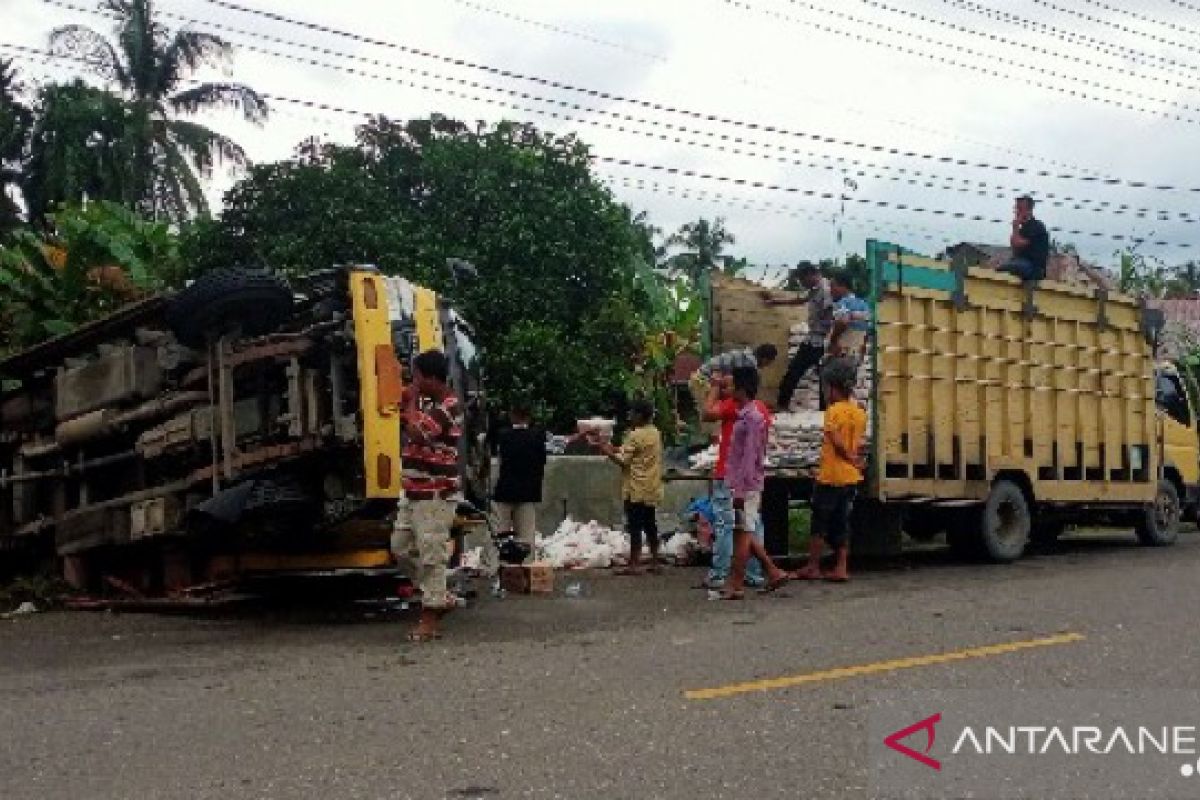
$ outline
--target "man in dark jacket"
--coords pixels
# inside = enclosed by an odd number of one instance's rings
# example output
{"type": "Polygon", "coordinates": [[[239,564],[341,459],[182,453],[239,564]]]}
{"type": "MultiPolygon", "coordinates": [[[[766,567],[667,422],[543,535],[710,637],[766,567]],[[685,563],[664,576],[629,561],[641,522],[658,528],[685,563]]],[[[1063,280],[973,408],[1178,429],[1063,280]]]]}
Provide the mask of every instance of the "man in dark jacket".
{"type": "Polygon", "coordinates": [[[532,548],[536,531],[536,506],[542,501],[542,489],[546,459],[546,435],[543,431],[531,425],[529,409],[517,406],[510,411],[511,426],[498,436],[499,474],[493,497],[496,504],[500,532],[513,534],[532,548]]]}
{"type": "Polygon", "coordinates": [[[1021,196],[1015,202],[1010,245],[1014,256],[1000,267],[1000,270],[1015,275],[1025,281],[1037,281],[1045,278],[1050,246],[1049,234],[1044,224],[1033,216],[1034,200],[1028,196],[1021,196]]]}

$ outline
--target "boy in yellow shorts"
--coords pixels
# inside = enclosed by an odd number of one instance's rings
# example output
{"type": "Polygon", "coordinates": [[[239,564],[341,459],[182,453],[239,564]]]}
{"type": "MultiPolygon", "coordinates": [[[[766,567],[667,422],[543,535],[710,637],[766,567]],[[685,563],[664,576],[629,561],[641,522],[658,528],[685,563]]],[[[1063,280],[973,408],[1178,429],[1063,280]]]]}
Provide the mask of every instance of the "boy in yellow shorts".
{"type": "Polygon", "coordinates": [[[853,398],[857,369],[851,359],[834,359],[824,367],[822,378],[829,403],[824,413],[824,432],[819,465],[812,500],[812,532],[807,565],[794,576],[799,579],[810,580],[823,579],[835,582],[848,582],[848,541],[850,517],[858,484],[862,482],[864,466],[861,450],[867,422],[866,413],[853,398]],[[826,544],[835,552],[836,564],[832,570],[824,573],[820,570],[820,559],[826,544]]]}

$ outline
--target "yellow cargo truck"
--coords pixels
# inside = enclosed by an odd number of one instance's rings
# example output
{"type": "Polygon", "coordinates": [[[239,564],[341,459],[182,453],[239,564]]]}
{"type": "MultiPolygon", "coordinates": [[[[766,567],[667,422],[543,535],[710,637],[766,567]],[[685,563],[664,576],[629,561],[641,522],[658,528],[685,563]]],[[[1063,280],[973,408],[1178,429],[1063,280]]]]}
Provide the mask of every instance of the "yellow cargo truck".
{"type": "Polygon", "coordinates": [[[1156,411],[1154,347],[1162,318],[1131,297],[1046,281],[1030,286],[997,271],[928,259],[883,242],[868,241],[867,253],[873,286],[874,334],[870,359],[875,378],[868,497],[889,509],[899,508],[947,532],[952,544],[1002,562],[1019,558],[1033,535],[1051,535],[1070,523],[1133,524],[1142,543],[1161,546],[1175,541],[1187,486],[1177,463],[1195,466],[1195,435],[1190,436],[1191,455],[1181,456],[1182,441],[1168,460],[1164,418],[1156,411]]]}
{"type": "MultiPolygon", "coordinates": [[[[999,561],[1018,559],[1033,538],[1052,539],[1070,524],[1129,525],[1144,544],[1165,545],[1175,541],[1183,508],[1196,502],[1200,475],[1195,416],[1174,370],[1155,368],[1154,351],[1162,317],[1134,299],[1106,291],[1045,281],[1030,287],[1001,272],[926,258],[889,243],[867,242],[873,324],[867,367],[873,371],[869,471],[857,505],[855,539],[858,551],[896,552],[904,529],[917,539],[944,531],[953,548],[999,561]]],[[[728,281],[714,279],[712,302],[713,351],[771,341],[783,348],[789,326],[804,319],[803,307],[768,308],[728,281]]],[[[775,478],[791,484],[791,497],[804,496],[803,479],[780,470],[775,478]]]]}

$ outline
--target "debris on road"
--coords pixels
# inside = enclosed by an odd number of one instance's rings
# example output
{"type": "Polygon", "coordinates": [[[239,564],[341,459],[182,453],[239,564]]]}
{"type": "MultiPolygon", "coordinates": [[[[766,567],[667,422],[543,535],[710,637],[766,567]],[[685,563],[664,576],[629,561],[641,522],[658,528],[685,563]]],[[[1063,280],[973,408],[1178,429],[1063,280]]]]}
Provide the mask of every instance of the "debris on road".
{"type": "Polygon", "coordinates": [[[555,569],[601,569],[628,562],[630,546],[629,537],[625,532],[607,527],[595,521],[580,523],[568,517],[550,537],[537,537],[535,547],[539,560],[547,562],[555,569]]]}
{"type": "Polygon", "coordinates": [[[12,611],[2,615],[4,619],[8,619],[35,614],[40,610],[37,607],[33,602],[25,601],[20,604],[17,608],[12,611]]]}

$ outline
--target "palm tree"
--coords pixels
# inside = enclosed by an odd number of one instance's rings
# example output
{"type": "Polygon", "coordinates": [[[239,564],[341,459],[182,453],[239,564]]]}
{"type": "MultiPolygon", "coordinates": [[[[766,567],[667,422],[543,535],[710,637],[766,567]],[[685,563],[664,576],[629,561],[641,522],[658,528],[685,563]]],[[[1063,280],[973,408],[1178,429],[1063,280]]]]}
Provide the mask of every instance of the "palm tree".
{"type": "Polygon", "coordinates": [[[134,195],[141,210],[153,217],[180,221],[196,213],[206,216],[208,207],[199,177],[209,177],[215,164],[224,162],[240,168],[249,164],[244,149],[231,139],[199,123],[180,118],[203,110],[227,107],[240,109],[245,119],[258,125],[265,121],[269,109],[260,94],[241,83],[198,83],[188,79],[199,67],[227,62],[233,50],[230,44],[216,35],[192,30],[170,31],[156,20],[152,0],[100,0],[100,10],[116,18],[114,42],[85,25],[69,25],[55,29],[49,39],[53,52],[85,58],[93,71],[114,86],[128,105],[132,158],[129,167],[134,195]]]}
{"type": "Polygon", "coordinates": [[[19,222],[20,212],[14,194],[19,184],[31,120],[30,110],[22,100],[25,88],[12,65],[12,60],[0,59],[0,236],[12,229],[19,222]]]}
{"type": "Polygon", "coordinates": [[[30,221],[48,229],[53,225],[52,216],[62,205],[101,200],[137,207],[142,196],[134,185],[129,167],[134,155],[133,144],[130,140],[129,109],[120,96],[77,80],[67,83],[44,85],[39,92],[28,137],[28,152],[23,165],[20,182],[30,221]]]}
{"type": "Polygon", "coordinates": [[[688,275],[696,285],[701,272],[717,267],[736,273],[738,262],[722,253],[726,245],[736,244],[736,239],[726,228],[724,219],[719,217],[713,222],[703,218],[684,225],[666,240],[665,246],[668,251],[673,248],[683,248],[682,252],[677,253],[666,259],[665,266],[670,269],[688,275]]]}

